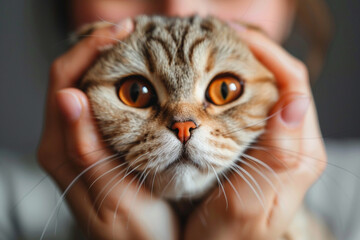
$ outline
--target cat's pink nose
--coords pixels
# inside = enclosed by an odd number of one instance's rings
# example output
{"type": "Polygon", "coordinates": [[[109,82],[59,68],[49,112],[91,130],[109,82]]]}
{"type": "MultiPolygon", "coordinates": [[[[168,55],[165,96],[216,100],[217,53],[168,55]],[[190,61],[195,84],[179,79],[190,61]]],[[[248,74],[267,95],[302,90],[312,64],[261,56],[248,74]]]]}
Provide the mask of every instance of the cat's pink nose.
{"type": "Polygon", "coordinates": [[[191,130],[195,129],[197,128],[196,124],[192,121],[188,121],[184,122],[175,122],[171,127],[171,128],[176,134],[179,140],[184,144],[190,139],[191,135],[191,130]]]}

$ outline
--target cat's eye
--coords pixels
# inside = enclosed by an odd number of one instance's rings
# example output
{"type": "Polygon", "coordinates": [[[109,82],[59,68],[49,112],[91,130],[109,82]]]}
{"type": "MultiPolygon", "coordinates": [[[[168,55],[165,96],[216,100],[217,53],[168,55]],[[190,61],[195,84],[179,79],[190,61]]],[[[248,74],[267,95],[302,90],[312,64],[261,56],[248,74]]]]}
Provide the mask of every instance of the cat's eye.
{"type": "Polygon", "coordinates": [[[156,96],[152,86],[147,80],[142,77],[138,76],[130,76],[123,80],[120,85],[118,89],[118,95],[121,101],[125,104],[132,107],[139,108],[144,108],[148,107],[153,103],[156,96]]]}
{"type": "Polygon", "coordinates": [[[218,76],[214,78],[208,87],[206,93],[206,97],[208,101],[216,105],[224,105],[233,101],[237,99],[242,95],[243,91],[243,81],[236,77],[232,75],[228,74],[224,74],[218,76]]]}

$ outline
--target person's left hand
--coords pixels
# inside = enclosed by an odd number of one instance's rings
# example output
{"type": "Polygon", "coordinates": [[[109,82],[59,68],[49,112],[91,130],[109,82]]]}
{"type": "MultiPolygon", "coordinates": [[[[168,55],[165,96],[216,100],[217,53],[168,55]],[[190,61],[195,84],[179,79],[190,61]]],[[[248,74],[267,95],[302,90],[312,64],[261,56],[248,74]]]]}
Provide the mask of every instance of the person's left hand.
{"type": "Polygon", "coordinates": [[[277,240],[289,233],[288,229],[303,200],[304,195],[308,189],[320,175],[326,165],[326,156],[311,92],[306,68],[303,63],[293,57],[284,50],[261,33],[256,31],[247,29],[239,32],[240,36],[247,43],[254,54],[276,77],[280,93],[280,99],[271,112],[267,125],[266,133],[261,137],[256,145],[251,147],[243,156],[243,161],[238,165],[240,170],[224,179],[223,188],[216,189],[190,216],[185,229],[185,239],[216,239],[277,240]],[[224,194],[218,195],[220,190],[224,194]]]}

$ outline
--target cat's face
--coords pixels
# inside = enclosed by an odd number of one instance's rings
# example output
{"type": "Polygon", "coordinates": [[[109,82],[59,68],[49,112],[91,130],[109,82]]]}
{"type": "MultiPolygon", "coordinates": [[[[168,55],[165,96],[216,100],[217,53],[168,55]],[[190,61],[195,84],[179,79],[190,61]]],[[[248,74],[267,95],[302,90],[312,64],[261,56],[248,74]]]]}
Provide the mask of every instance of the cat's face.
{"type": "Polygon", "coordinates": [[[176,18],[148,17],[144,16],[135,19],[135,31],[126,39],[104,53],[82,81],[82,87],[86,92],[91,102],[93,111],[104,139],[114,151],[124,154],[124,160],[139,172],[145,172],[145,182],[154,192],[167,198],[194,197],[201,196],[214,183],[215,175],[225,171],[234,164],[241,154],[264,130],[267,114],[277,99],[277,90],[273,76],[254,57],[249,50],[239,39],[234,31],[225,24],[213,18],[202,19],[197,17],[180,19],[176,18]]]}

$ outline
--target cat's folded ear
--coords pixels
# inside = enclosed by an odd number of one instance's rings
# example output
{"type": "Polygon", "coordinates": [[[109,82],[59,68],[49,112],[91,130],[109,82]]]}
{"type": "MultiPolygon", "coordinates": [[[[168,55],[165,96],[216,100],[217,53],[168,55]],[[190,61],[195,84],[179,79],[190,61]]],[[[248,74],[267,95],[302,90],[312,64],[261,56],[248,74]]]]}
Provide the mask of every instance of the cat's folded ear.
{"type": "Polygon", "coordinates": [[[98,22],[89,23],[82,26],[75,31],[70,34],[70,44],[73,45],[77,43],[81,40],[87,37],[91,36],[91,34],[97,29],[112,26],[113,24],[109,22],[102,21],[98,21],[98,22]]]}

